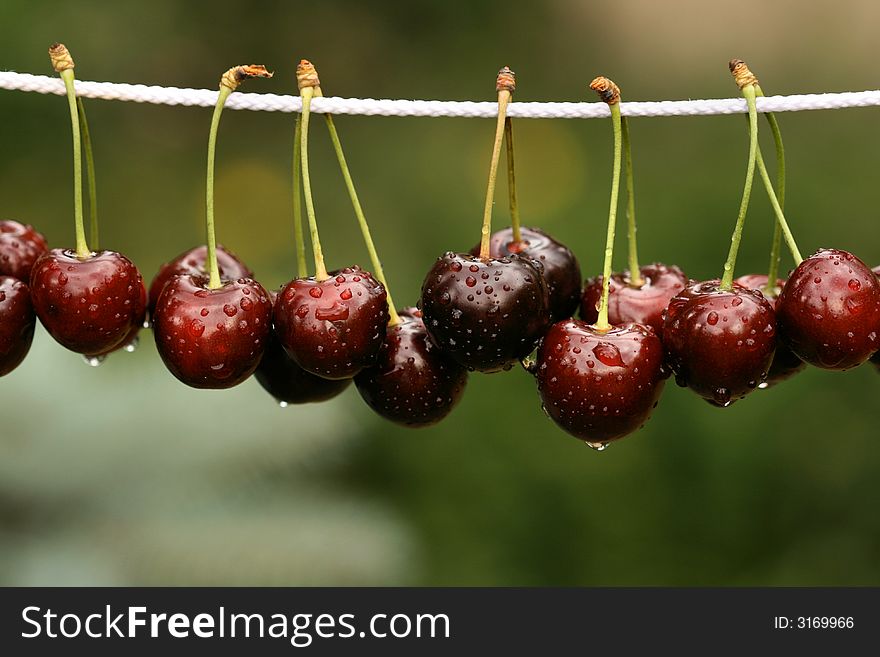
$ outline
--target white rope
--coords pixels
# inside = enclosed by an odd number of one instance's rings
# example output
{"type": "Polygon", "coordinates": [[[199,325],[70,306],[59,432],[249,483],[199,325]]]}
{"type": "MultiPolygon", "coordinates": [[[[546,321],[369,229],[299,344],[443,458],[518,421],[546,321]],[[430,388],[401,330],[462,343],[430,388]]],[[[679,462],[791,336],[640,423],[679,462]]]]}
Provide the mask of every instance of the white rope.
{"type": "MultiPolygon", "coordinates": [[[[369,99],[322,97],[312,100],[312,109],[319,113],[363,115],[444,117],[494,117],[497,113],[497,102],[369,99]]],[[[76,91],[81,97],[156,104],[210,107],[216,103],[217,91],[210,90],[85,81],[76,81],[76,91]]],[[[764,97],[757,99],[757,110],[778,112],[880,106],[880,90],[764,97]]],[[[621,102],[621,114],[633,117],[685,116],[734,114],[747,112],[746,101],[742,98],[641,102],[621,102]]],[[[607,104],[599,102],[510,102],[508,116],[519,118],[597,118],[610,116],[607,104]]],[[[233,109],[264,111],[297,112],[301,109],[300,96],[235,92],[229,96],[226,107],[233,109]]],[[[64,85],[60,78],[0,71],[0,89],[15,90],[60,95],[65,95],[64,85]]]]}

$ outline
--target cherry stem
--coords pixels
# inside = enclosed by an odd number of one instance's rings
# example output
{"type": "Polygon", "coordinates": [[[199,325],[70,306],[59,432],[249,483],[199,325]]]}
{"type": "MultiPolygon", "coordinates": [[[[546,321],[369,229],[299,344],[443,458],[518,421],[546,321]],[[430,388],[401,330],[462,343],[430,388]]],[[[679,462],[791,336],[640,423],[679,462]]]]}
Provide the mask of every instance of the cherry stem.
{"type": "Polygon", "coordinates": [[[513,243],[519,243],[522,241],[521,230],[521,226],[516,188],[514,161],[514,151],[512,122],[510,118],[506,116],[505,121],[505,135],[504,139],[506,147],[509,203],[513,243]]]}
{"type": "Polygon", "coordinates": [[[796,264],[800,264],[803,259],[786,220],[784,214],[774,191],[773,186],[759,149],[757,159],[757,166],[775,214],[783,236],[794,260],[796,264]]]}
{"type": "Polygon", "coordinates": [[[97,215],[97,205],[96,182],[92,143],[84,106],[81,98],[77,98],[78,115],[86,165],[86,175],[88,183],[88,187],[90,222],[89,238],[92,247],[97,251],[99,247],[99,231],[97,215]]]}
{"type": "Polygon", "coordinates": [[[638,261],[637,239],[636,235],[637,229],[635,214],[635,205],[634,182],[631,146],[627,117],[621,117],[622,144],[624,156],[627,196],[628,251],[629,259],[629,286],[635,288],[641,288],[644,284],[644,279],[642,278],[638,261]]]}
{"type": "Polygon", "coordinates": [[[320,282],[329,278],[325,265],[318,232],[310,181],[308,158],[308,136],[311,101],[314,94],[314,87],[303,87],[301,91],[302,104],[301,125],[301,156],[303,189],[312,245],[315,268],[315,279],[320,282]]]}
{"type": "MultiPolygon", "coordinates": [[[[324,114],[330,137],[349,196],[372,264],[374,273],[379,281],[385,288],[389,313],[389,327],[400,323],[400,318],[396,310],[378,253],[371,235],[370,229],[357,194],[345,157],[335,124],[330,114],[324,114]]],[[[314,87],[314,94],[317,98],[323,95],[320,87],[314,87]]]]}
{"type": "Polygon", "coordinates": [[[487,261],[490,255],[491,216],[494,200],[497,172],[500,156],[500,152],[505,130],[506,109],[511,97],[511,92],[505,88],[498,91],[498,112],[495,136],[493,146],[483,219],[481,235],[480,252],[480,260],[487,261]]]}
{"type": "Polygon", "coordinates": [[[304,278],[308,276],[308,268],[305,249],[305,242],[302,217],[302,202],[301,135],[301,118],[298,114],[295,124],[293,154],[293,210],[297,257],[297,278],[304,278]]]}
{"type": "Polygon", "coordinates": [[[622,125],[619,102],[609,104],[612,122],[614,141],[614,158],[612,172],[612,181],[606,242],[604,257],[602,284],[602,293],[597,322],[593,325],[598,332],[606,332],[612,328],[608,320],[608,304],[610,289],[610,279],[612,271],[612,261],[620,181],[620,174],[622,155],[622,125]]]}
{"type": "Polygon", "coordinates": [[[75,249],[77,258],[83,260],[89,258],[91,254],[85,235],[83,212],[82,183],[81,141],[79,115],[77,108],[77,101],[74,84],[75,77],[72,67],[58,73],[65,85],[70,114],[73,137],[74,183],[75,229],[76,245],[75,249]]]}
{"type": "Polygon", "coordinates": [[[216,289],[222,286],[217,262],[214,213],[214,177],[216,142],[218,129],[221,116],[226,100],[233,90],[221,84],[213,114],[209,136],[208,147],[206,190],[206,223],[207,245],[207,272],[209,276],[208,289],[216,289]]]}
{"type": "Polygon", "coordinates": [[[748,163],[744,187],[740,206],[733,234],[731,238],[731,246],[725,263],[719,288],[724,291],[729,291],[733,289],[734,270],[742,235],[746,213],[748,208],[757,158],[758,130],[756,102],[755,88],[753,84],[748,84],[742,87],[742,93],[747,102],[750,133],[748,163]]]}

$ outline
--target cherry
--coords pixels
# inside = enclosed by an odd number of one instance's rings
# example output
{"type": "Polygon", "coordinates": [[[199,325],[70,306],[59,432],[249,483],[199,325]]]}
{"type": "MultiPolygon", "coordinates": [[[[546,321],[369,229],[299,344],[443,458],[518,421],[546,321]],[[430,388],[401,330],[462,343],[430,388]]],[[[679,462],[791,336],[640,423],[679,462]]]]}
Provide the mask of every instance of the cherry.
{"type": "Polygon", "coordinates": [[[184,383],[196,388],[222,389],[232,387],[244,381],[255,371],[261,360],[271,328],[271,304],[268,293],[260,284],[249,278],[223,282],[220,287],[211,288],[207,276],[176,275],[167,282],[158,300],[154,322],[156,345],[162,360],[174,376],[184,383]]]}
{"type": "Polygon", "coordinates": [[[291,358],[307,371],[329,379],[343,379],[352,377],[364,368],[374,364],[383,341],[385,329],[389,318],[386,289],[368,272],[354,266],[329,273],[329,278],[320,281],[313,277],[295,279],[288,283],[279,295],[275,310],[275,325],[278,338],[291,358]]]}
{"type": "Polygon", "coordinates": [[[35,327],[35,318],[31,302],[29,289],[27,285],[15,277],[3,275],[0,279],[0,377],[9,374],[24,360],[31,346],[35,327]]]}
{"type": "Polygon", "coordinates": [[[569,319],[553,325],[544,338],[538,352],[536,375],[539,393],[545,410],[556,423],[570,434],[599,448],[638,429],[646,422],[659,400],[667,375],[663,367],[663,346],[652,327],[633,323],[612,327],[605,332],[578,319],[569,319]]]}
{"type": "Polygon", "coordinates": [[[618,197],[623,136],[618,86],[606,78],[598,77],[590,85],[610,107],[614,138],[614,158],[611,196],[603,271],[603,282],[597,318],[594,325],[574,318],[555,323],[545,335],[539,348],[534,370],[543,407],[548,416],[567,432],[598,450],[638,429],[645,423],[656,406],[668,375],[665,370],[663,346],[653,327],[638,323],[613,324],[609,322],[610,280],[618,197]]]}
{"type": "Polygon", "coordinates": [[[773,306],[759,291],[748,289],[736,284],[729,290],[723,290],[718,279],[702,282],[694,282],[672,299],[667,309],[663,332],[663,338],[669,364],[675,374],[677,384],[688,387],[714,405],[725,407],[745,396],[766,379],[776,346],[776,324],[773,306]]]}
{"type": "Polygon", "coordinates": [[[53,249],[39,259],[34,266],[30,283],[33,306],[42,324],[54,339],[70,350],[88,356],[104,354],[122,346],[133,331],[143,323],[144,297],[142,277],[133,263],[120,253],[104,250],[81,259],[73,250],[53,249]]]}
{"type": "Polygon", "coordinates": [[[0,225],[0,276],[12,276],[24,282],[29,282],[31,271],[36,260],[49,249],[45,237],[29,225],[25,225],[11,220],[1,220],[0,225]]]}
{"type": "MultiPolygon", "coordinates": [[[[539,228],[521,227],[520,232],[522,238],[518,241],[514,240],[513,228],[507,228],[491,233],[489,251],[491,257],[498,259],[506,256],[520,254],[540,263],[542,274],[548,288],[551,319],[557,320],[569,317],[573,314],[579,302],[581,293],[581,277],[579,264],[572,251],[539,228]]],[[[479,255],[481,245],[477,244],[469,252],[475,256],[479,255]]]]}
{"type": "MultiPolygon", "coordinates": [[[[306,371],[288,356],[277,336],[276,332],[273,330],[268,333],[265,352],[254,375],[261,386],[283,406],[306,403],[326,401],[340,394],[350,385],[352,379],[331,380],[317,376],[306,371]]],[[[270,292],[270,299],[274,307],[278,295],[274,292],[270,292]]]]}
{"type": "MultiPolygon", "coordinates": [[[[159,297],[165,284],[172,277],[179,274],[198,276],[207,276],[207,247],[203,245],[193,248],[179,255],[170,261],[162,265],[150,284],[149,293],[149,311],[152,316],[159,297]]],[[[240,278],[253,278],[253,274],[245,264],[235,255],[221,245],[217,245],[216,250],[217,263],[220,277],[227,280],[236,280],[240,278]]]]}
{"type": "Polygon", "coordinates": [[[800,263],[790,275],[778,299],[777,312],[782,338],[795,354],[808,363],[824,369],[843,370],[856,366],[869,359],[880,347],[880,282],[875,274],[859,259],[849,252],[837,249],[821,249],[800,263]]]}
{"type": "Polygon", "coordinates": [[[467,371],[432,343],[427,333],[420,310],[407,307],[399,313],[400,322],[387,326],[386,337],[376,365],[361,371],[355,378],[357,389],[367,404],[383,418],[408,427],[422,427],[437,423],[449,414],[463,394],[467,381],[467,371]]]}
{"type": "MultiPolygon", "coordinates": [[[[767,388],[781,382],[802,371],[806,368],[806,364],[791,351],[783,341],[777,339],[777,344],[773,359],[765,381],[759,384],[759,388],[767,388]]],[[[768,293],[768,274],[748,274],[737,278],[735,282],[743,287],[761,292],[774,307],[778,298],[778,290],[782,289],[785,283],[782,279],[777,279],[775,291],[768,293]]]]}
{"type": "MultiPolygon", "coordinates": [[[[871,359],[871,361],[877,368],[880,372],[880,351],[877,351],[871,359]]],[[[875,266],[877,267],[872,268],[872,272],[880,279],[880,266],[875,266]]]]}
{"type": "MultiPolygon", "coordinates": [[[[637,287],[632,285],[628,271],[612,274],[609,284],[608,317],[612,324],[638,323],[650,326],[661,336],[663,321],[663,312],[671,299],[688,285],[689,279],[677,266],[656,263],[639,267],[642,283],[637,287]]],[[[598,309],[602,292],[602,275],[586,280],[581,301],[580,313],[585,322],[592,323],[598,319],[598,309]]]]}

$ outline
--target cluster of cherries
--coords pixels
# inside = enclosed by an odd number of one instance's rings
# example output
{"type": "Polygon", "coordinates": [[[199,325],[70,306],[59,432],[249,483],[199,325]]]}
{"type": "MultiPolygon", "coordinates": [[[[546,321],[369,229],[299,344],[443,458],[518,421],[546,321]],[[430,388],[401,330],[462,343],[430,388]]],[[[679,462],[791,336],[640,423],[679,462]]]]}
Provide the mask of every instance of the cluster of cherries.
{"type": "MultiPolygon", "coordinates": [[[[168,369],[181,381],[196,388],[227,389],[253,376],[283,405],[327,400],[354,382],[363,399],[381,416],[407,426],[427,426],[444,418],[462,397],[469,371],[499,372],[521,364],[535,377],[545,412],[564,430],[597,449],[638,429],[650,416],[670,375],[715,406],[725,407],[754,390],[775,385],[810,365],[831,370],[847,370],[873,357],[880,368],[880,274],[846,251],[825,248],[802,260],[784,218],[784,154],[776,118],[767,114],[777,145],[777,189],[773,188],[757,144],[756,96],[763,95],[757,81],[742,61],[731,61],[731,70],[749,106],[749,165],[731,247],[721,279],[692,281],[675,265],[638,266],[629,126],[620,111],[620,89],[607,78],[596,78],[590,85],[609,106],[614,135],[614,165],[603,274],[583,282],[578,262],[572,251],[540,229],[520,227],[515,187],[512,122],[505,114],[516,84],[513,73],[504,67],[497,77],[498,113],[480,242],[469,252],[448,252],[439,257],[424,279],[419,306],[396,311],[330,115],[325,119],[376,276],[356,266],[326,271],[309,180],[308,140],[311,99],[322,95],[316,69],[304,59],[296,69],[303,110],[297,119],[294,152],[294,217],[298,240],[298,275],[276,293],[267,291],[237,257],[214,242],[213,174],[217,129],[226,98],[246,78],[272,76],[263,66],[238,66],[224,73],[212,121],[208,149],[206,244],[179,255],[160,269],[147,292],[135,264],[117,252],[88,249],[82,215],[80,150],[82,135],[92,184],[91,150],[83,108],[73,91],[73,62],[64,46],[51,47],[51,60],[67,86],[73,128],[77,248],[49,250],[45,238],[32,228],[13,221],[0,222],[0,376],[9,373],[25,358],[33,337],[36,316],[59,343],[96,364],[110,353],[132,347],[141,328],[152,323],[157,348],[168,369]],[[769,274],[734,277],[734,267],[756,167],[761,174],[777,219],[769,274]],[[625,160],[630,268],[617,274],[611,268],[621,171],[625,160]],[[502,143],[506,143],[512,227],[492,233],[491,218],[502,143]],[[301,206],[304,197],[316,272],[307,276],[301,206]],[[797,264],[786,281],[777,276],[783,236],[797,264]]],[[[97,232],[92,192],[93,241],[97,232]]]]}

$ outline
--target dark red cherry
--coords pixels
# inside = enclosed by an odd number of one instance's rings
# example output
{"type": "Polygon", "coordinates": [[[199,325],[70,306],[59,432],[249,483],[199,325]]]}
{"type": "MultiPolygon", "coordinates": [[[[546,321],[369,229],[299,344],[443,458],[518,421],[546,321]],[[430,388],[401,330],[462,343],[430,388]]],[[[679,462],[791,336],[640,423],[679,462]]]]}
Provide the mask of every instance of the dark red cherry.
{"type": "MultiPolygon", "coordinates": [[[[165,284],[172,276],[179,275],[207,276],[206,264],[207,260],[207,247],[203,245],[191,249],[179,255],[175,258],[161,266],[151,282],[149,290],[149,311],[151,316],[165,284]]],[[[253,273],[236,255],[218,244],[216,251],[218,270],[221,280],[237,280],[241,278],[253,278],[253,273]]]]}
{"type": "Polygon", "coordinates": [[[538,266],[530,258],[514,255],[484,260],[470,254],[447,252],[437,260],[423,282],[420,305],[427,330],[435,344],[465,367],[484,372],[491,372],[509,369],[518,361],[530,353],[550,324],[548,288],[538,266]]]}
{"type": "Polygon", "coordinates": [[[271,328],[272,307],[268,292],[257,282],[249,278],[222,281],[221,288],[209,289],[207,276],[178,275],[171,278],[165,285],[157,303],[153,324],[156,346],[163,361],[174,376],[189,386],[206,389],[223,389],[232,387],[246,380],[256,369],[263,355],[271,328]]]}
{"type": "Polygon", "coordinates": [[[408,427],[422,427],[437,423],[449,414],[463,394],[467,381],[467,370],[434,345],[428,336],[420,311],[415,308],[407,308],[400,312],[400,323],[387,327],[386,337],[376,365],[362,370],[355,378],[355,384],[366,403],[383,418],[408,427]]]}
{"type": "Polygon", "coordinates": [[[11,220],[2,220],[0,224],[0,276],[12,276],[26,283],[30,280],[31,272],[34,264],[38,258],[48,251],[48,247],[45,237],[29,225],[25,225],[11,220]]]}
{"type": "MultiPolygon", "coordinates": [[[[871,359],[871,361],[877,368],[880,372],[880,351],[877,351],[871,359]]],[[[876,266],[871,270],[880,280],[880,266],[876,266]]]]}
{"type": "Polygon", "coordinates": [[[10,373],[23,361],[31,346],[36,322],[33,310],[28,286],[14,276],[0,276],[0,377],[10,373]]]}
{"type": "MultiPolygon", "coordinates": [[[[581,276],[579,264],[572,251],[539,228],[521,227],[521,241],[513,242],[513,230],[509,227],[493,233],[490,238],[490,257],[501,258],[509,255],[522,254],[540,263],[543,275],[548,287],[551,317],[552,321],[564,319],[572,316],[580,302],[581,290],[581,276]]],[[[470,250],[471,255],[479,255],[480,245],[478,244],[470,250]]]]}
{"type": "Polygon", "coordinates": [[[104,354],[122,345],[133,329],[143,322],[142,306],[143,280],[135,265],[126,257],[114,251],[101,251],[81,260],[71,250],[53,249],[38,259],[33,268],[30,287],[34,309],[41,322],[55,340],[72,351],[86,355],[104,354]]]}
{"type": "MultiPolygon", "coordinates": [[[[620,325],[628,323],[638,323],[650,326],[661,336],[663,321],[662,314],[671,299],[688,285],[689,279],[677,266],[655,263],[638,268],[644,280],[642,287],[634,287],[630,285],[629,271],[612,274],[609,284],[608,321],[613,325],[620,325]]],[[[580,313],[583,320],[589,323],[595,323],[598,318],[598,308],[601,297],[603,280],[602,275],[588,279],[585,283],[581,303],[580,313]]]]}
{"type": "Polygon", "coordinates": [[[388,320],[387,295],[384,287],[368,272],[356,266],[332,272],[326,280],[318,281],[313,278],[295,279],[288,283],[279,295],[275,308],[274,320],[277,335],[288,354],[305,370],[328,379],[342,379],[351,378],[363,369],[374,364],[385,336],[385,330],[388,320]]]}
{"type": "Polygon", "coordinates": [[[565,431],[597,448],[632,433],[644,424],[657,404],[667,376],[663,367],[664,357],[662,344],[652,327],[634,324],[613,327],[605,333],[580,320],[569,319],[553,325],[544,337],[538,352],[536,375],[539,393],[546,413],[565,431]]]}
{"type": "Polygon", "coordinates": [[[822,249],[800,263],[790,275],[778,299],[777,308],[780,335],[793,352],[808,363],[824,369],[843,370],[856,366],[869,359],[880,347],[880,282],[875,274],[857,257],[846,251],[835,249],[822,249]]]}
{"type": "MultiPolygon", "coordinates": [[[[759,384],[759,388],[768,388],[789,378],[805,369],[807,365],[791,351],[783,341],[779,340],[777,335],[777,344],[773,359],[766,379],[763,383],[759,384]]],[[[776,288],[777,292],[772,295],[768,295],[765,289],[768,278],[767,274],[749,274],[737,278],[735,282],[744,287],[755,290],[760,291],[775,308],[778,295],[785,283],[782,279],[777,279],[776,288]]]]}
{"type": "Polygon", "coordinates": [[[776,321],[773,306],[760,292],[734,284],[730,291],[721,291],[719,279],[702,282],[693,282],[669,302],[662,333],[668,361],[675,375],[677,384],[688,387],[712,404],[724,407],[745,396],[766,379],[776,346],[776,321]]]}
{"type": "MultiPolygon", "coordinates": [[[[326,401],[338,395],[350,385],[352,379],[331,380],[311,374],[298,365],[285,351],[273,329],[268,335],[265,352],[254,375],[261,386],[283,406],[306,403],[326,401]]],[[[273,306],[277,301],[277,293],[269,292],[273,306]]]]}
{"type": "Polygon", "coordinates": [[[117,346],[110,350],[98,354],[86,355],[87,362],[91,365],[97,365],[101,363],[104,357],[119,350],[132,351],[136,349],[139,339],[139,332],[144,327],[147,316],[147,292],[143,282],[141,282],[139,299],[136,307],[135,318],[132,326],[125,338],[117,346]]]}

